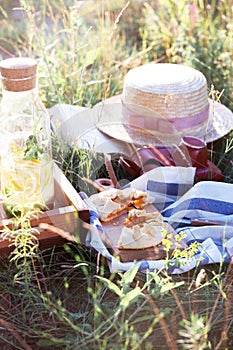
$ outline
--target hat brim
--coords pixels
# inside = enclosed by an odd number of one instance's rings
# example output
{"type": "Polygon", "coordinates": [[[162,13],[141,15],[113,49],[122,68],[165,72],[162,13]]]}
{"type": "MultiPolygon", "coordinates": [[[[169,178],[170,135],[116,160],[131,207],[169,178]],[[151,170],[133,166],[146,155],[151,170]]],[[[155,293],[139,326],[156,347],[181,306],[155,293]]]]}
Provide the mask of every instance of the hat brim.
{"type": "MultiPolygon", "coordinates": [[[[151,144],[155,146],[169,146],[180,143],[180,139],[184,135],[173,130],[169,130],[170,126],[168,123],[168,133],[161,134],[155,131],[149,131],[138,126],[126,123],[122,114],[122,105],[119,99],[117,100],[111,99],[100,106],[99,120],[96,127],[103,133],[115,139],[129,143],[137,144],[141,146],[151,144]]],[[[209,99],[209,116],[208,123],[204,132],[192,136],[200,137],[208,143],[218,140],[230,132],[233,128],[233,114],[230,109],[218,102],[209,99]]],[[[188,135],[192,134],[189,131],[188,135]]]]}

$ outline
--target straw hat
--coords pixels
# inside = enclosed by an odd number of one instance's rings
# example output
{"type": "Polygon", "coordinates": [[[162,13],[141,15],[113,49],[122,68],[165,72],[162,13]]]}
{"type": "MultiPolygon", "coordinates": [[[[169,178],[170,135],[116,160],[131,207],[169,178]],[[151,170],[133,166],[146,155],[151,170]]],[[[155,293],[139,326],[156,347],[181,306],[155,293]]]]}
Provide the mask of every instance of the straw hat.
{"type": "Polygon", "coordinates": [[[181,137],[188,135],[201,138],[208,143],[216,140],[224,136],[233,129],[233,113],[226,107],[220,103],[212,100],[208,98],[207,83],[205,76],[200,72],[190,67],[178,64],[158,63],[150,63],[130,70],[126,75],[124,81],[123,93],[115,99],[109,99],[102,107],[103,118],[100,118],[98,125],[99,130],[111,137],[127,142],[141,144],[167,145],[178,143],[181,137]]]}

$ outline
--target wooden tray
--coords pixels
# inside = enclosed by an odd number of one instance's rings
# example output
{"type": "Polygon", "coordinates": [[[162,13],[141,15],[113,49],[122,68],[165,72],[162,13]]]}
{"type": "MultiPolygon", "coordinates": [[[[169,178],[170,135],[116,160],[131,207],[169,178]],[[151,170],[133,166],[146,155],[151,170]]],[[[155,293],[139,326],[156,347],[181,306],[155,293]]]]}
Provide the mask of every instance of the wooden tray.
{"type": "MultiPolygon", "coordinates": [[[[56,245],[62,245],[67,241],[61,233],[67,232],[72,235],[78,235],[80,239],[80,243],[84,243],[86,231],[83,227],[82,222],[89,222],[89,210],[79,195],[57,165],[54,163],[54,180],[55,194],[54,209],[42,213],[30,220],[31,227],[37,228],[40,232],[38,237],[40,249],[44,249],[52,247],[56,245]]],[[[12,242],[8,239],[3,239],[0,234],[0,257],[6,257],[13,249],[12,242]]],[[[14,219],[8,219],[2,206],[0,208],[0,230],[2,230],[6,227],[12,228],[14,224],[14,219]]]]}
{"type": "MultiPolygon", "coordinates": [[[[110,221],[106,223],[102,223],[106,237],[106,243],[109,249],[113,255],[118,256],[122,262],[126,262],[138,260],[156,260],[165,258],[166,253],[162,244],[150,248],[142,249],[118,249],[117,244],[118,240],[119,240],[123,224],[127,216],[127,213],[123,214],[117,218],[110,221]]],[[[175,245],[175,238],[176,233],[172,226],[167,223],[165,223],[166,230],[167,234],[172,234],[172,239],[173,245],[171,248],[170,252],[174,251],[175,245]]],[[[149,212],[157,211],[153,205],[148,205],[145,209],[149,212]]],[[[182,248],[186,247],[185,243],[181,243],[182,248]]]]}

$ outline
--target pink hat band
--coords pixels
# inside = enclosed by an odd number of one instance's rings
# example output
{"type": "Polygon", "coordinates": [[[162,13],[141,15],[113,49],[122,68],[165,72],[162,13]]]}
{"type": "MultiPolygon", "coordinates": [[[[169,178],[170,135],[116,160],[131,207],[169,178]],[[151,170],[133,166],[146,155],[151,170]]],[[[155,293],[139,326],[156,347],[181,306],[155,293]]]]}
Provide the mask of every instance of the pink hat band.
{"type": "Polygon", "coordinates": [[[181,132],[186,129],[193,128],[202,124],[206,124],[209,116],[209,103],[205,108],[205,109],[198,113],[191,116],[187,116],[180,118],[154,118],[150,116],[145,116],[137,114],[126,107],[122,103],[122,110],[124,121],[133,126],[153,131],[157,131],[163,133],[171,132],[171,128],[176,132],[181,132]]]}

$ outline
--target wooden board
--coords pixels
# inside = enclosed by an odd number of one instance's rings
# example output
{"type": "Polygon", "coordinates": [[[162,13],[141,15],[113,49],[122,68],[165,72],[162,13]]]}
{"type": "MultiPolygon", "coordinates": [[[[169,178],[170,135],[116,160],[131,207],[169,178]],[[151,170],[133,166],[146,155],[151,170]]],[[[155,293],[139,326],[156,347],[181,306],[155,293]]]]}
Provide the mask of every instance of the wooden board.
{"type": "MultiPolygon", "coordinates": [[[[107,240],[110,246],[109,249],[114,255],[119,257],[122,262],[126,262],[138,260],[156,260],[165,258],[166,254],[163,248],[164,248],[162,244],[149,248],[141,249],[118,249],[117,243],[120,237],[122,228],[123,228],[123,224],[127,216],[127,212],[118,217],[108,222],[104,222],[102,223],[107,240]]],[[[167,234],[172,234],[173,245],[171,248],[171,253],[174,249],[175,245],[175,238],[176,233],[172,226],[167,223],[165,223],[166,230],[167,234]]],[[[149,212],[157,211],[153,205],[148,205],[145,209],[149,212]]],[[[186,246],[183,242],[182,244],[182,249],[186,246]]]]}
{"type": "MultiPolygon", "coordinates": [[[[37,216],[30,219],[30,225],[39,231],[38,237],[40,249],[46,249],[58,245],[62,245],[67,241],[61,234],[57,234],[59,229],[72,235],[78,235],[80,238],[80,243],[84,243],[86,231],[83,227],[82,222],[89,222],[90,215],[89,210],[80,196],[75,190],[72,185],[56,164],[54,166],[54,194],[55,192],[54,208],[39,214],[37,216]],[[47,227],[41,228],[40,224],[47,224],[47,227]]],[[[7,257],[14,247],[12,245],[12,241],[4,237],[4,233],[0,237],[0,257],[2,258],[7,257]]],[[[0,204],[0,231],[7,227],[10,229],[15,225],[15,220],[7,218],[6,214],[2,206],[0,204]]]]}

